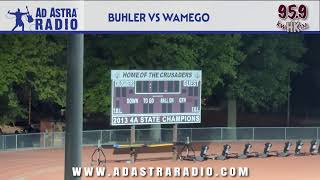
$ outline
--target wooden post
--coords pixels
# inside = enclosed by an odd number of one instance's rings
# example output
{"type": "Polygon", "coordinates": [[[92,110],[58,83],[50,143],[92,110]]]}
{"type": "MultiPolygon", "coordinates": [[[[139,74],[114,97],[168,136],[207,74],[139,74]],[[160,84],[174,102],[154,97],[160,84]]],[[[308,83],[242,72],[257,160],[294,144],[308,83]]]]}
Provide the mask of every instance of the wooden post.
{"type": "Polygon", "coordinates": [[[135,144],[135,126],[133,126],[135,125],[131,126],[131,136],[130,134],[131,137],[130,142],[131,144],[135,144]]]}

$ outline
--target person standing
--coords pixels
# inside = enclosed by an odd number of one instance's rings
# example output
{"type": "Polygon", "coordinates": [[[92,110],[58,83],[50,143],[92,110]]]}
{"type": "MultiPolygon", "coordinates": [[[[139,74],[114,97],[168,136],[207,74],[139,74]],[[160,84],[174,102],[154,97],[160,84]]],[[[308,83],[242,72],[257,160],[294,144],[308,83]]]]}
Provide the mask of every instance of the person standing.
{"type": "Polygon", "coordinates": [[[27,12],[25,13],[21,12],[19,8],[18,9],[16,12],[10,12],[10,11],[9,9],[8,14],[15,15],[16,17],[16,23],[13,29],[11,30],[13,31],[18,27],[22,27],[22,31],[24,31],[24,23],[22,19],[23,14],[24,15],[25,15],[29,14],[27,12]]]}

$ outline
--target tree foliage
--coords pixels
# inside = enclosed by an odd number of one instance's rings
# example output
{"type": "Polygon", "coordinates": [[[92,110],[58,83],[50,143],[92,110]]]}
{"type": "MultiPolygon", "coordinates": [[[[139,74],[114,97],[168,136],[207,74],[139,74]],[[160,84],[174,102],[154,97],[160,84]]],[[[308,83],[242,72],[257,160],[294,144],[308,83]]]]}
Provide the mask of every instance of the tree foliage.
{"type": "Polygon", "coordinates": [[[0,35],[0,88],[1,108],[0,110],[2,122],[10,121],[18,117],[25,117],[26,112],[25,100],[29,93],[25,93],[30,89],[35,93],[33,93],[35,100],[42,101],[51,101],[60,105],[64,105],[65,97],[64,99],[65,85],[65,73],[64,68],[57,64],[54,58],[54,55],[62,51],[62,46],[55,42],[46,35],[0,35]]]}
{"type": "Polygon", "coordinates": [[[241,64],[238,69],[238,73],[236,77],[229,81],[227,88],[230,96],[232,96],[245,104],[251,108],[256,110],[260,108],[266,109],[278,107],[287,101],[287,94],[290,89],[288,86],[289,76],[291,76],[302,71],[304,66],[300,59],[306,50],[303,43],[303,37],[294,35],[248,35],[243,37],[243,44],[242,52],[246,55],[246,59],[241,64]]]}
{"type": "Polygon", "coordinates": [[[236,68],[244,58],[243,53],[239,50],[241,37],[240,35],[189,35],[185,34],[181,35],[166,35],[161,34],[157,35],[96,35],[88,36],[86,40],[85,84],[85,110],[89,112],[106,112],[110,110],[110,69],[157,69],[161,70],[190,69],[197,69],[203,71],[203,97],[210,96],[213,92],[214,88],[223,82],[223,77],[228,76],[234,77],[236,73],[236,68]]]}
{"type": "MultiPolygon", "coordinates": [[[[302,36],[294,35],[202,35],[180,34],[155,34],[151,35],[85,35],[84,102],[84,111],[87,113],[106,112],[110,111],[111,93],[110,73],[111,69],[173,69],[183,69],[202,70],[203,75],[202,94],[204,98],[214,95],[217,89],[224,89],[225,95],[237,99],[252,108],[267,108],[280,105],[286,100],[286,94],[289,90],[287,86],[289,73],[301,72],[303,65],[301,57],[305,51],[302,36]]],[[[31,87],[34,104],[46,102],[54,104],[61,108],[65,106],[66,82],[66,36],[40,35],[0,35],[0,122],[5,122],[4,119],[12,120],[18,117],[23,117],[26,113],[26,97],[31,87]]]]}

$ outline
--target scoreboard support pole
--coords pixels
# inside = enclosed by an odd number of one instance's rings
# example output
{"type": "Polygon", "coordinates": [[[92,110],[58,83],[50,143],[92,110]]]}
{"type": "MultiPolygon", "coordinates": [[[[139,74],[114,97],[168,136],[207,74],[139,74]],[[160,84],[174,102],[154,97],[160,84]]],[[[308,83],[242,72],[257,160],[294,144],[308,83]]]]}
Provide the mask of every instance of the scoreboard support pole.
{"type": "Polygon", "coordinates": [[[155,125],[151,125],[152,130],[151,131],[151,137],[155,144],[156,143],[161,143],[161,124],[153,124],[155,125]]]}
{"type": "Polygon", "coordinates": [[[135,127],[133,124],[131,127],[130,139],[130,143],[132,144],[135,144],[135,127]]]}
{"type": "Polygon", "coordinates": [[[178,138],[177,137],[178,132],[177,134],[178,130],[178,124],[174,124],[173,127],[173,141],[174,143],[177,142],[178,138]]]}

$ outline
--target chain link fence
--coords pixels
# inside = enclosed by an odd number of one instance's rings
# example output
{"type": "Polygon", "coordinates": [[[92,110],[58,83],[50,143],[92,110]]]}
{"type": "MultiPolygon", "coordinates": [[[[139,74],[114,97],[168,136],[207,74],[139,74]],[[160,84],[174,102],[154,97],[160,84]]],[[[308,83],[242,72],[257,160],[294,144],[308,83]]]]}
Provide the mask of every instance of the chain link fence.
{"type": "MultiPolygon", "coordinates": [[[[224,127],[220,128],[212,127],[206,128],[178,128],[178,141],[185,141],[186,137],[189,137],[191,141],[197,142],[202,141],[234,141],[241,140],[250,141],[273,140],[295,140],[299,139],[306,140],[315,139],[319,140],[319,134],[320,128],[310,127],[287,127],[276,127],[278,128],[270,127],[256,127],[244,128],[240,127],[236,128],[230,128],[224,127]]],[[[18,134],[8,135],[0,135],[0,151],[12,151],[30,149],[64,148],[65,136],[64,132],[50,132],[48,133],[18,134]]],[[[112,144],[126,144],[130,143],[130,129],[119,129],[115,130],[105,130],[83,131],[83,146],[96,146],[99,139],[103,145],[112,144]]],[[[136,129],[135,133],[136,143],[168,143],[172,142],[173,134],[173,129],[169,128],[161,128],[161,135],[160,139],[154,140],[152,135],[155,129],[136,129]]]]}

